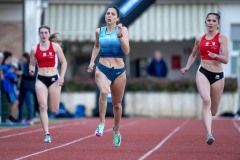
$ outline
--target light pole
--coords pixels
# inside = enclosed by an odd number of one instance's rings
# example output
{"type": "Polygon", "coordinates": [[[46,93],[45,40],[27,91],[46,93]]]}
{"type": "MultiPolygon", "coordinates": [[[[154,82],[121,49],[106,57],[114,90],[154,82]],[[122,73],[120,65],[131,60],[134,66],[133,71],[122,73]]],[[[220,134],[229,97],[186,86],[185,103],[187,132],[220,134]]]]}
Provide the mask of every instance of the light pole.
{"type": "Polygon", "coordinates": [[[41,25],[44,25],[44,22],[45,10],[48,6],[48,0],[42,0],[41,3],[42,12],[41,15],[41,25]]]}

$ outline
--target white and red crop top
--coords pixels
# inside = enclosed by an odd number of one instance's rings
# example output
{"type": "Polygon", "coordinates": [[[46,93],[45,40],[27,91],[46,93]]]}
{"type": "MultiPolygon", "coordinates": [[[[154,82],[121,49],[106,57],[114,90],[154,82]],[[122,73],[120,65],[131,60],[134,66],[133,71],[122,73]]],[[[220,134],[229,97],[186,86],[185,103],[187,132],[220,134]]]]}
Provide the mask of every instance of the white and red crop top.
{"type": "Polygon", "coordinates": [[[50,42],[50,45],[48,50],[44,51],[43,52],[40,48],[40,42],[37,46],[36,54],[35,55],[38,65],[39,68],[52,67],[57,67],[58,63],[58,59],[57,54],[54,50],[52,42],[50,42]]]}
{"type": "Polygon", "coordinates": [[[201,53],[201,59],[204,60],[216,60],[216,58],[212,58],[209,56],[208,55],[208,51],[209,51],[218,55],[221,54],[221,45],[219,41],[219,39],[220,33],[218,33],[213,37],[215,38],[209,39],[211,40],[206,39],[206,34],[203,36],[199,45],[200,55],[201,53]]]}

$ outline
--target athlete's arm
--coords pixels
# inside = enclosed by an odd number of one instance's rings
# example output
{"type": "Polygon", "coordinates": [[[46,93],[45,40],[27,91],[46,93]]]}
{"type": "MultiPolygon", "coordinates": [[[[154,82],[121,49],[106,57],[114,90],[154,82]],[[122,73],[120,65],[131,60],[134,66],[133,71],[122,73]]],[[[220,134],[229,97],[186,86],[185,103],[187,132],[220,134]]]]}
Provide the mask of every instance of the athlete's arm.
{"type": "Polygon", "coordinates": [[[211,57],[215,58],[222,63],[227,64],[228,62],[228,44],[227,39],[224,35],[220,35],[219,40],[219,41],[221,45],[222,52],[220,54],[216,54],[209,52],[209,56],[213,56],[211,57]]]}
{"type": "Polygon", "coordinates": [[[130,51],[129,41],[128,32],[127,28],[123,26],[121,25],[123,24],[118,24],[118,31],[117,35],[119,38],[122,49],[125,55],[128,55],[130,51]]]}
{"type": "Polygon", "coordinates": [[[190,67],[194,62],[199,52],[199,49],[198,49],[200,41],[200,37],[196,37],[194,45],[192,52],[189,57],[187,63],[185,67],[181,69],[182,74],[184,74],[188,71],[190,67]]]}
{"type": "Polygon", "coordinates": [[[94,46],[92,52],[92,54],[89,66],[88,67],[87,72],[92,72],[93,70],[95,60],[100,50],[100,46],[99,41],[98,42],[100,32],[100,28],[97,28],[95,34],[95,38],[96,36],[94,46]]]}
{"type": "Polygon", "coordinates": [[[30,54],[30,58],[29,69],[29,73],[32,77],[34,75],[35,71],[36,60],[35,56],[36,50],[36,46],[35,46],[31,49],[30,54]]]}
{"type": "Polygon", "coordinates": [[[61,64],[61,69],[59,81],[59,85],[62,86],[64,82],[64,79],[67,67],[67,62],[62,50],[62,49],[59,44],[53,42],[54,46],[54,47],[56,50],[56,52],[58,55],[59,60],[61,64]]]}

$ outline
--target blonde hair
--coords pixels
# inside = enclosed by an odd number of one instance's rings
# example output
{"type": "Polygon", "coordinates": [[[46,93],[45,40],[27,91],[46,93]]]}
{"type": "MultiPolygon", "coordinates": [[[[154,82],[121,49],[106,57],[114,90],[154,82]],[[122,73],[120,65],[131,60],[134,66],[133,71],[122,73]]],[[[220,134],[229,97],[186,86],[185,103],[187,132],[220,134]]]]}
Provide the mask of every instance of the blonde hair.
{"type": "Polygon", "coordinates": [[[51,41],[59,44],[62,43],[62,39],[59,33],[54,33],[50,35],[49,40],[51,41]]]}

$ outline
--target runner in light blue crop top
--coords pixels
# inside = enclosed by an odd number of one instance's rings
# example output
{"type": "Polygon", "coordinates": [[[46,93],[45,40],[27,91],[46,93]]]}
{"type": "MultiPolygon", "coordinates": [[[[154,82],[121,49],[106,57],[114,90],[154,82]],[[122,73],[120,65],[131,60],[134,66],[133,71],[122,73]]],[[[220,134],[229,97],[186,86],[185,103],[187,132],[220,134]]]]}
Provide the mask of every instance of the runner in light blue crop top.
{"type": "Polygon", "coordinates": [[[124,58],[125,56],[123,51],[122,50],[119,38],[117,36],[117,26],[116,28],[113,32],[109,33],[106,33],[106,26],[102,27],[101,26],[99,38],[99,43],[101,47],[99,54],[100,54],[100,57],[109,57],[124,58]]]}
{"type": "Polygon", "coordinates": [[[112,99],[112,103],[114,114],[114,127],[113,142],[114,146],[119,147],[121,144],[120,124],[123,111],[122,106],[122,101],[124,94],[127,78],[126,74],[126,70],[124,60],[125,56],[129,55],[130,49],[129,43],[129,39],[127,27],[123,26],[121,23],[117,24],[120,20],[120,13],[118,8],[114,6],[109,6],[105,13],[105,18],[106,26],[96,29],[95,34],[95,40],[89,65],[87,71],[90,72],[94,71],[95,61],[98,55],[100,57],[97,65],[95,71],[95,81],[99,90],[98,107],[99,105],[99,124],[95,131],[95,135],[99,137],[103,136],[105,122],[107,103],[107,98],[110,88],[112,99]]]}

